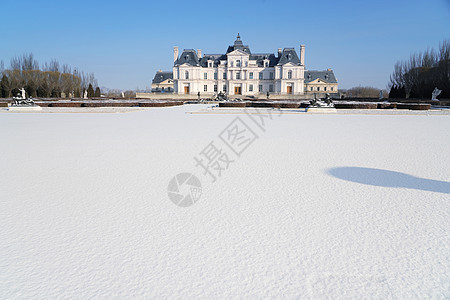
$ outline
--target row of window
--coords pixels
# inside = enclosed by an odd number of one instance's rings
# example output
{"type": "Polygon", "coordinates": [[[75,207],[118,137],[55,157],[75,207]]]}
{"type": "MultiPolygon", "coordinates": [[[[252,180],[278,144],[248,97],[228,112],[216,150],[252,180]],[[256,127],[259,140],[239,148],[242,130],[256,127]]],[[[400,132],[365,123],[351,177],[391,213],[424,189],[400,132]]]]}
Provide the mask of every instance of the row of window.
{"type": "MultiPolygon", "coordinates": [[[[236,72],[235,75],[235,79],[240,80],[241,78],[241,74],[240,72],[236,72]]],[[[254,79],[254,72],[249,72],[249,79],[254,79]]],[[[269,74],[269,79],[272,80],[274,79],[274,74],[275,73],[271,72],[269,74]]],[[[259,72],[258,74],[259,76],[259,80],[263,80],[263,72],[259,72]]],[[[288,71],[288,79],[292,79],[292,71],[288,71]]],[[[189,72],[187,71],[185,71],[185,79],[189,79],[189,72]]],[[[225,71],[223,74],[223,79],[226,80],[227,78],[227,74],[225,71]]],[[[204,75],[204,79],[207,80],[208,78],[208,73],[205,72],[204,75]]],[[[218,74],[216,73],[214,73],[214,80],[217,80],[218,78],[218,74]]]]}
{"type": "MultiPolygon", "coordinates": [[[[242,63],[241,65],[241,60],[236,60],[236,67],[240,67],[244,65],[247,67],[248,65],[248,61],[244,61],[243,65],[242,63]]],[[[264,61],[264,67],[269,67],[269,61],[265,60],[267,61],[264,61]]],[[[213,67],[213,62],[208,62],[208,67],[213,67]]],[[[230,67],[233,67],[233,61],[230,61],[229,64],[230,67]]]]}
{"type": "MultiPolygon", "coordinates": [[[[251,85],[248,85],[248,90],[249,92],[253,92],[254,91],[254,87],[253,84],[249,84],[251,85]]],[[[263,85],[258,85],[258,90],[259,92],[263,92],[263,85]]],[[[269,85],[269,92],[273,92],[274,91],[274,87],[273,85],[269,85]]],[[[227,91],[227,85],[223,85],[222,91],[225,92],[227,91]]],[[[208,91],[208,85],[204,85],[204,87],[203,91],[206,92],[208,91]]],[[[216,85],[214,85],[214,92],[217,92],[218,90],[218,86],[216,85]]]]}
{"type": "MultiPolygon", "coordinates": [[[[327,91],[327,87],[325,87],[327,86],[323,87],[323,91],[327,91]]],[[[314,91],[314,87],[310,87],[310,91],[314,91]]],[[[320,87],[317,87],[317,91],[320,91],[320,87]]],[[[331,87],[331,91],[334,91],[334,87],[331,87]]]]}

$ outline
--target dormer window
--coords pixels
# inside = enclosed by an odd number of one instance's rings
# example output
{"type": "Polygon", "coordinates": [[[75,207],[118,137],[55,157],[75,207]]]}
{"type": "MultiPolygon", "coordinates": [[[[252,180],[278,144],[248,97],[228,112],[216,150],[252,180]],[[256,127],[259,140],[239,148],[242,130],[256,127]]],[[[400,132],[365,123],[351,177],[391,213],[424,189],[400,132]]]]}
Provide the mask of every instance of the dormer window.
{"type": "Polygon", "coordinates": [[[187,61],[189,59],[189,55],[186,55],[185,58],[187,61]]]}
{"type": "Polygon", "coordinates": [[[208,67],[212,67],[212,62],[208,62],[208,67]]]}

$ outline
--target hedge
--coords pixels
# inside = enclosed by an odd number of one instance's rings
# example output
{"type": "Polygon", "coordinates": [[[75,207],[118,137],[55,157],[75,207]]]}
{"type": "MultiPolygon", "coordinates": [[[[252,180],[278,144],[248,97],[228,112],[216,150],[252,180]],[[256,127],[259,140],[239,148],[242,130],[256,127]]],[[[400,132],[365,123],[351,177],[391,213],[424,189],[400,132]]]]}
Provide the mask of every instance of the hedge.
{"type": "Polygon", "coordinates": [[[431,108],[431,104],[420,103],[397,103],[397,109],[401,109],[418,110],[428,110],[431,108]]]}

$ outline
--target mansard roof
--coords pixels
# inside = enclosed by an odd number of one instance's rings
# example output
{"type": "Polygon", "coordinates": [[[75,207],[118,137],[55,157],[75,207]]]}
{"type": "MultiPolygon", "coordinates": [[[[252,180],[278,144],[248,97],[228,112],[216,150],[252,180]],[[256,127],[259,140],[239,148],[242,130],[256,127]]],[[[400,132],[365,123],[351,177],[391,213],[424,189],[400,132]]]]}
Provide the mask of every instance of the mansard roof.
{"type": "Polygon", "coordinates": [[[260,54],[255,54],[251,55],[249,59],[252,60],[256,60],[258,66],[263,67],[264,65],[264,60],[269,60],[269,67],[273,67],[278,64],[278,59],[274,54],[270,53],[262,53],[260,54]]]}
{"type": "Polygon", "coordinates": [[[160,83],[168,79],[173,79],[173,72],[171,71],[158,71],[155,75],[153,81],[152,79],[152,83],[160,83]]]}
{"type": "Polygon", "coordinates": [[[284,48],[282,54],[281,52],[281,57],[279,57],[278,65],[283,65],[287,63],[291,63],[296,65],[300,65],[300,61],[294,48],[284,48]]]}
{"type": "Polygon", "coordinates": [[[250,50],[248,46],[249,45],[243,45],[243,43],[240,37],[239,32],[233,46],[229,46],[226,53],[228,54],[229,53],[235,50],[239,50],[238,49],[247,53],[251,54],[250,50]]]}
{"type": "Polygon", "coordinates": [[[175,61],[174,65],[181,65],[185,63],[190,65],[195,66],[207,67],[207,60],[214,60],[214,67],[218,66],[222,60],[227,60],[227,54],[231,52],[236,50],[240,50],[245,52],[249,54],[249,60],[256,60],[259,67],[263,67],[265,58],[269,60],[269,67],[273,67],[277,65],[283,65],[289,63],[296,65],[300,65],[300,60],[294,48],[284,48],[280,56],[276,56],[272,53],[268,53],[252,54],[248,46],[243,44],[239,34],[238,34],[237,38],[232,46],[228,47],[226,54],[210,54],[206,54],[201,58],[199,59],[195,50],[191,49],[185,49],[179,58],[175,61]]]}
{"type": "Polygon", "coordinates": [[[334,74],[333,70],[329,69],[328,70],[322,71],[309,70],[304,72],[304,81],[305,83],[309,83],[317,79],[323,80],[324,81],[328,83],[337,83],[337,80],[334,74]]]}
{"type": "Polygon", "coordinates": [[[181,65],[186,63],[193,66],[199,66],[199,60],[196,51],[192,49],[184,49],[182,54],[181,55],[177,60],[175,63],[175,65],[181,65]]]}
{"type": "Polygon", "coordinates": [[[212,60],[214,63],[214,67],[218,66],[220,64],[220,60],[225,60],[227,59],[226,55],[222,54],[206,54],[200,59],[199,63],[201,67],[207,67],[207,64],[208,60],[212,60]]]}

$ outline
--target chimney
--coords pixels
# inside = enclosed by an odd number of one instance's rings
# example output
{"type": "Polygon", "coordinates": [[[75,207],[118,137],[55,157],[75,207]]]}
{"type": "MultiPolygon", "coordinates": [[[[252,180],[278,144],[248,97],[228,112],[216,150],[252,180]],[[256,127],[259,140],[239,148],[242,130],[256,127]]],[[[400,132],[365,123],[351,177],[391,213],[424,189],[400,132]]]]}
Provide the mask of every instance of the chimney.
{"type": "Polygon", "coordinates": [[[301,45],[300,48],[300,64],[304,66],[305,64],[305,45],[301,45]]]}
{"type": "Polygon", "coordinates": [[[174,62],[176,62],[178,58],[179,51],[177,46],[174,46],[174,62]]]}
{"type": "Polygon", "coordinates": [[[201,49],[197,49],[197,52],[198,58],[202,58],[202,53],[201,49]]]}
{"type": "Polygon", "coordinates": [[[283,48],[278,48],[278,57],[280,58],[281,57],[282,49],[283,48]]]}

